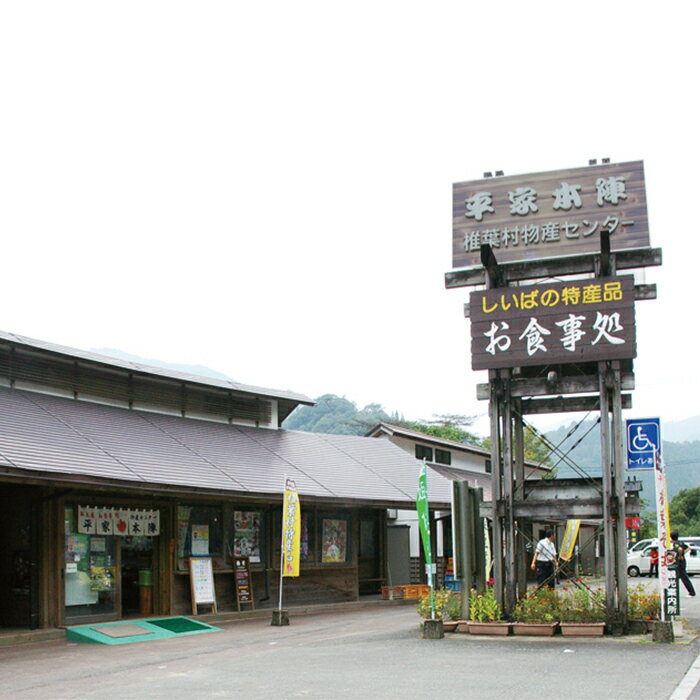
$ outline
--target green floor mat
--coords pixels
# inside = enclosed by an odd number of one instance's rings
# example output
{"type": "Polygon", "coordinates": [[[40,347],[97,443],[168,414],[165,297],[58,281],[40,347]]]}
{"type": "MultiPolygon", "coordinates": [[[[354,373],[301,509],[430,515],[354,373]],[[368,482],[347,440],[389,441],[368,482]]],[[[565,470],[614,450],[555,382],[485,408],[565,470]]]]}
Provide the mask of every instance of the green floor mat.
{"type": "Polygon", "coordinates": [[[157,620],[148,620],[149,624],[153,625],[171,632],[175,634],[181,634],[189,632],[200,631],[210,629],[209,625],[202,623],[183,617],[176,617],[172,618],[157,620]]]}

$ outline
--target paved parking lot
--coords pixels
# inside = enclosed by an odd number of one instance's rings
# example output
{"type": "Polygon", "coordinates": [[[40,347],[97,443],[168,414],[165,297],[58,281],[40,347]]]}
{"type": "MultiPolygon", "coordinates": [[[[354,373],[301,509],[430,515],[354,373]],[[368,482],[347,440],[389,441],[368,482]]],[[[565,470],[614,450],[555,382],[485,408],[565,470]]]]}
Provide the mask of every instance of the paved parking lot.
{"type": "MultiPolygon", "coordinates": [[[[119,646],[110,646],[54,642],[0,650],[0,694],[14,698],[207,698],[243,696],[254,698],[423,698],[433,696],[447,699],[512,697],[517,698],[669,698],[698,655],[698,641],[671,645],[608,637],[602,640],[574,641],[560,637],[549,640],[489,639],[450,634],[443,640],[424,640],[419,637],[418,619],[413,606],[377,607],[335,613],[293,617],[289,628],[270,627],[269,618],[222,624],[222,632],[119,646]]],[[[699,620],[697,599],[683,599],[687,615],[699,620]]]]}

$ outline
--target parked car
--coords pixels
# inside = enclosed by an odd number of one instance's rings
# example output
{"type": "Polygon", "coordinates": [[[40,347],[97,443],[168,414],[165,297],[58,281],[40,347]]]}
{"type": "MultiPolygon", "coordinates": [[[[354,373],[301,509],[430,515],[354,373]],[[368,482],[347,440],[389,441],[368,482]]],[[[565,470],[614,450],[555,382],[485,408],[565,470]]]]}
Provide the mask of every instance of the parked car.
{"type": "MultiPolygon", "coordinates": [[[[649,574],[651,562],[650,557],[651,551],[657,547],[653,545],[648,546],[644,549],[635,551],[629,550],[627,558],[627,574],[632,577],[649,574]]],[[[700,574],[700,549],[690,547],[686,553],[686,570],[689,575],[700,574]]]]}
{"type": "MultiPolygon", "coordinates": [[[[643,551],[649,545],[658,545],[658,538],[653,538],[651,539],[644,539],[639,541],[630,547],[628,549],[628,553],[643,551]]],[[[689,545],[694,548],[700,549],[700,537],[690,536],[692,537],[680,537],[679,541],[689,545]]]]}
{"type": "Polygon", "coordinates": [[[647,547],[652,544],[657,544],[658,540],[655,538],[651,539],[644,539],[639,541],[632,546],[628,548],[628,553],[637,552],[641,552],[647,547]]]}

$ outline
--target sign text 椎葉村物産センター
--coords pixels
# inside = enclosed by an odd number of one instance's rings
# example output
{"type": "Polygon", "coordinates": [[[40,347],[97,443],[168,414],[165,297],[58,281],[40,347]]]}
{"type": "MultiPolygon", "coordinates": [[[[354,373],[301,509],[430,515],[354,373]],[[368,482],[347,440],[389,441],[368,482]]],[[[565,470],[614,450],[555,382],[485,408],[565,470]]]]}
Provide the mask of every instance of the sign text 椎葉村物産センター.
{"type": "Polygon", "coordinates": [[[490,244],[499,263],[550,258],[596,252],[600,251],[600,233],[610,233],[611,251],[649,247],[649,236],[643,161],[493,178],[453,184],[453,268],[480,267],[480,249],[482,244],[490,244]]]}

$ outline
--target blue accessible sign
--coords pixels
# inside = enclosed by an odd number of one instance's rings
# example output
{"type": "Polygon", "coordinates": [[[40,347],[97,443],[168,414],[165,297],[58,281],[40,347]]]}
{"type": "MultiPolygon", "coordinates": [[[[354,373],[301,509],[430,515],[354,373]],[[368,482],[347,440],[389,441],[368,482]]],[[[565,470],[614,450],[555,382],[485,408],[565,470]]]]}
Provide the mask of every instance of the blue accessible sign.
{"type": "Polygon", "coordinates": [[[661,452],[660,418],[651,418],[649,419],[630,419],[626,420],[627,434],[627,453],[628,469],[653,469],[655,464],[655,454],[661,452]]]}

